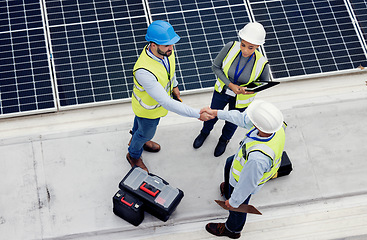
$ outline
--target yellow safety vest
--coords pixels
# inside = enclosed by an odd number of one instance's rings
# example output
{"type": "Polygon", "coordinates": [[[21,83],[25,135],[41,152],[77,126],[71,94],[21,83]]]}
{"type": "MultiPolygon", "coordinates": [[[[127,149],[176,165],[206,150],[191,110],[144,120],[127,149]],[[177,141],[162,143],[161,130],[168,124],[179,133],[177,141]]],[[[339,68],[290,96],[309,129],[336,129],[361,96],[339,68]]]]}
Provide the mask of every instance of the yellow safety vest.
{"type": "MultiPolygon", "coordinates": [[[[274,134],[274,135],[270,140],[266,142],[254,140],[242,145],[237,153],[234,157],[233,163],[231,167],[231,171],[234,177],[237,182],[239,181],[240,174],[248,160],[248,155],[252,152],[256,151],[260,151],[271,159],[272,163],[271,169],[267,172],[265,172],[258,185],[263,184],[272,178],[277,172],[279,168],[281,163],[281,159],[284,148],[285,140],[285,130],[286,125],[284,123],[284,126],[274,134]]],[[[253,128],[248,131],[248,134],[255,129],[253,128]]]]}
{"type": "MultiPolygon", "coordinates": [[[[268,61],[258,50],[255,50],[255,59],[254,66],[251,73],[248,83],[239,86],[245,86],[258,79],[263,71],[265,66],[268,61]]],[[[239,42],[235,41],[234,43],[228,52],[222,63],[223,71],[228,79],[228,71],[233,62],[240,52],[241,51],[239,42]]],[[[248,106],[254,99],[256,95],[256,93],[252,94],[240,94],[236,95],[236,108],[244,108],[248,106]]],[[[215,90],[220,93],[224,89],[225,83],[218,77],[215,86],[215,90]]]]}
{"type": "Polygon", "coordinates": [[[175,57],[174,52],[168,57],[169,61],[170,68],[170,72],[168,75],[166,68],[159,62],[152,58],[146,53],[148,44],[144,48],[133,68],[134,82],[133,92],[132,97],[132,108],[136,116],[151,119],[155,119],[167,115],[168,111],[164,108],[146,92],[136,79],[135,72],[139,69],[145,69],[153,74],[165,90],[170,97],[173,89],[173,78],[175,71],[175,57]]]}

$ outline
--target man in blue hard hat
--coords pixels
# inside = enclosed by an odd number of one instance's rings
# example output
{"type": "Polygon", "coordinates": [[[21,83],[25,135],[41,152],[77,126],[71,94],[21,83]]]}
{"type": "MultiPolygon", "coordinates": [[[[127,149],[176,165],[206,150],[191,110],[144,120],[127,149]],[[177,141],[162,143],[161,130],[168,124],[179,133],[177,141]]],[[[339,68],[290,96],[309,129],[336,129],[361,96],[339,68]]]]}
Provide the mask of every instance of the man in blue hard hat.
{"type": "Polygon", "coordinates": [[[133,68],[134,84],[132,98],[132,107],[135,114],[133,127],[131,131],[132,137],[129,143],[128,152],[126,158],[132,167],[137,166],[148,171],[141,157],[143,150],[151,152],[158,152],[161,148],[159,144],[151,140],[154,136],[161,117],[165,117],[169,110],[183,116],[197,118],[204,121],[214,118],[206,112],[200,113],[200,109],[194,109],[180,102],[173,99],[173,95],[180,100],[180,92],[177,85],[178,85],[175,74],[175,57],[173,45],[181,39],[175,32],[172,26],[167,21],[158,20],[149,25],[145,38],[150,43],[145,46],[133,68]]]}

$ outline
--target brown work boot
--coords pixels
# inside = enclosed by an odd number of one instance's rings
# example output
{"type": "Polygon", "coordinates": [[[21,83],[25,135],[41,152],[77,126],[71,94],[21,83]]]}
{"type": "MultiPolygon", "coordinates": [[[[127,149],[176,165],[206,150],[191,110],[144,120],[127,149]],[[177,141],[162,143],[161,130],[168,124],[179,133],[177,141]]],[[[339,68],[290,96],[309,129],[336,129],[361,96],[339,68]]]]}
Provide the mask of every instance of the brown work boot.
{"type": "Polygon", "coordinates": [[[226,236],[230,238],[235,239],[239,238],[242,235],[239,233],[234,233],[225,228],[225,223],[208,223],[206,226],[206,230],[210,233],[217,236],[226,236]]]}
{"type": "Polygon", "coordinates": [[[127,153],[126,158],[129,163],[130,163],[131,167],[132,167],[136,166],[141,168],[149,173],[148,169],[147,168],[143,162],[143,161],[141,157],[138,159],[132,158],[129,153],[127,153]]]}
{"type": "MultiPolygon", "coordinates": [[[[155,142],[151,141],[146,142],[143,146],[143,148],[145,151],[152,152],[159,152],[161,148],[159,144],[155,142]]],[[[130,142],[129,140],[128,146],[130,146],[132,138],[131,136],[130,142]]],[[[131,129],[129,133],[132,134],[132,133],[131,129]]]]}
{"type": "Polygon", "coordinates": [[[146,142],[143,146],[143,148],[145,151],[152,152],[156,152],[160,151],[161,148],[159,144],[155,142],[151,141],[146,142]]]}

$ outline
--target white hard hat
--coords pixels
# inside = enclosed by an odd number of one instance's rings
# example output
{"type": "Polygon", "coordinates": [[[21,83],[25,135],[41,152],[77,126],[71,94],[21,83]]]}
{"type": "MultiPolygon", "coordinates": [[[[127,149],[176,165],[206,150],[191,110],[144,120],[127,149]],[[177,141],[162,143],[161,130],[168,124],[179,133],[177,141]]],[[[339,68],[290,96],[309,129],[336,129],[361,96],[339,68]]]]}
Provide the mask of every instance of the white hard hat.
{"type": "Polygon", "coordinates": [[[262,24],[261,24],[257,22],[252,22],[250,23],[249,23],[239,31],[239,37],[243,40],[255,45],[261,45],[265,43],[265,40],[266,32],[262,24]]]}
{"type": "Polygon", "coordinates": [[[272,104],[268,102],[261,100],[254,100],[249,106],[247,109],[247,114],[252,123],[260,130],[265,133],[273,133],[277,131],[282,127],[283,123],[283,115],[279,109],[272,104]]]}

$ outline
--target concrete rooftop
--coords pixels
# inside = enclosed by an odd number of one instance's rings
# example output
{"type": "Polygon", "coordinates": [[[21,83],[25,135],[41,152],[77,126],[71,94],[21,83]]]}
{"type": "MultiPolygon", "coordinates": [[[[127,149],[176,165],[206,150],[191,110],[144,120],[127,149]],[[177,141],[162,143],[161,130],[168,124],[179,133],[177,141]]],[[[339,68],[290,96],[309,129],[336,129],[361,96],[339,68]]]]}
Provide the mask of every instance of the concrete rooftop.
{"type": "MultiPolygon", "coordinates": [[[[112,105],[16,118],[0,119],[0,174],[2,178],[0,185],[0,239],[76,239],[80,240],[121,239],[219,239],[205,232],[204,226],[210,221],[220,222],[226,220],[227,212],[215,204],[214,199],[221,199],[218,186],[223,179],[223,168],[226,158],[235,153],[245,131],[239,128],[222,156],[217,158],[212,155],[221,132],[222,121],[217,124],[202,148],[196,150],[191,146],[202,125],[200,121],[170,113],[161,120],[154,140],[161,144],[162,150],[158,153],[143,153],[143,158],[149,170],[184,191],[185,195],[180,204],[167,222],[163,222],[146,213],[144,222],[136,228],[112,213],[112,197],[117,192],[119,183],[131,167],[125,158],[133,120],[133,115],[130,102],[112,105]]],[[[267,182],[261,191],[253,196],[250,203],[258,208],[264,215],[249,215],[241,239],[367,239],[367,180],[365,176],[367,167],[366,129],[367,111],[367,71],[356,69],[354,73],[342,75],[285,82],[271,89],[261,92],[256,98],[272,102],[281,109],[288,124],[285,149],[293,164],[294,170],[290,175],[267,182]]],[[[181,96],[185,104],[199,108],[210,104],[212,91],[181,96]]]]}

